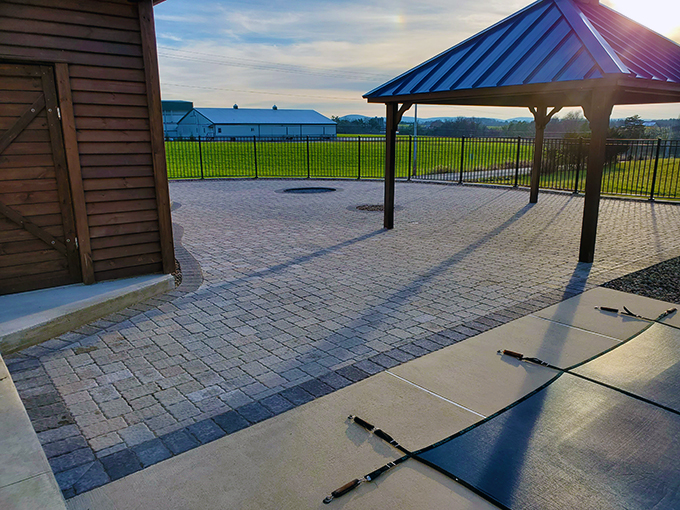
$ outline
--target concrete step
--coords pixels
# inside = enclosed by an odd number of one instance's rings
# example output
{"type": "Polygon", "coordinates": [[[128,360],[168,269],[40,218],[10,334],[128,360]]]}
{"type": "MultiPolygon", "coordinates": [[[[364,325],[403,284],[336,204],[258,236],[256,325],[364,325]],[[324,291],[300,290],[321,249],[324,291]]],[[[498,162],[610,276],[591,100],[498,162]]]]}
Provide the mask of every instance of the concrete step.
{"type": "Polygon", "coordinates": [[[79,327],[161,293],[174,289],[174,278],[170,275],[147,275],[138,277],[101,282],[91,285],[77,284],[22,293],[0,296],[0,354],[6,355],[39,343],[79,327]]]}

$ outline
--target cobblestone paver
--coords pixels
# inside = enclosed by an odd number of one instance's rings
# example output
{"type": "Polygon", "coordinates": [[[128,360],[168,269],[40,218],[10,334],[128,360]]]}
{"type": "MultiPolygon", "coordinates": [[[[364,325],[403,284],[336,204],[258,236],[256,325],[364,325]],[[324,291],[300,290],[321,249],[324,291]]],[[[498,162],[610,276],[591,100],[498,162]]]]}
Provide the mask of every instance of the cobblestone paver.
{"type": "Polygon", "coordinates": [[[372,375],[532,312],[624,274],[680,254],[680,207],[676,205],[606,199],[602,202],[595,264],[577,264],[583,197],[542,193],[538,205],[528,206],[528,193],[520,190],[407,183],[397,183],[396,229],[381,230],[382,213],[355,210],[357,206],[382,203],[381,182],[323,182],[339,191],[317,195],[280,193],[283,188],[309,184],[305,182],[259,181],[171,182],[177,253],[183,268],[183,282],[179,289],[7,358],[7,363],[65,496],[73,496],[298,406],[372,375]]]}

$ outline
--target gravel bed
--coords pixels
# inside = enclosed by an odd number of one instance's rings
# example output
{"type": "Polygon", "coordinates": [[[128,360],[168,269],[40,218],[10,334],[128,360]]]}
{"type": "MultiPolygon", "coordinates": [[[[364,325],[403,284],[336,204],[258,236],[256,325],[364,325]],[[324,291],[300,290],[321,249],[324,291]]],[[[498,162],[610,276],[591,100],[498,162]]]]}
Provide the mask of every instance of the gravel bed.
{"type": "Polygon", "coordinates": [[[175,259],[175,271],[171,273],[174,278],[175,282],[175,286],[178,287],[181,285],[182,281],[182,273],[181,266],[179,260],[175,259]]]}
{"type": "Polygon", "coordinates": [[[603,284],[604,287],[674,303],[680,304],[680,257],[677,257],[624,276],[603,284]]]}

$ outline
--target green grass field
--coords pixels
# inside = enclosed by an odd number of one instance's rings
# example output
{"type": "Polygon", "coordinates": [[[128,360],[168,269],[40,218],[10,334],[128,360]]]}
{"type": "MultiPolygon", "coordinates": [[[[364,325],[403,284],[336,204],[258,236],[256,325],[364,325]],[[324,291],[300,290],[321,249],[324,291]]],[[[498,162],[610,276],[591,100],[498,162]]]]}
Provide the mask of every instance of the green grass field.
{"type": "MultiPolygon", "coordinates": [[[[198,142],[192,141],[185,142],[175,141],[166,142],[166,151],[168,163],[169,178],[255,177],[344,178],[382,178],[384,174],[385,145],[383,137],[360,140],[298,141],[266,141],[202,142],[200,156],[198,142]]],[[[400,141],[397,145],[397,177],[406,177],[409,167],[409,144],[400,141]]]]}
{"type": "MultiPolygon", "coordinates": [[[[653,172],[653,159],[644,161],[621,161],[604,168],[602,182],[602,193],[612,195],[625,195],[649,197],[652,188],[653,172]]],[[[680,158],[659,159],[656,180],[654,184],[654,198],[675,200],[680,199],[680,158]]],[[[540,186],[547,189],[566,190],[584,192],[586,181],[586,172],[581,169],[578,173],[578,180],[576,168],[566,167],[550,173],[546,173],[541,176],[540,186]]],[[[514,178],[492,178],[483,179],[487,183],[513,185],[514,178]]],[[[520,179],[519,186],[529,186],[529,175],[522,175],[520,179]]]]}
{"type": "MultiPolygon", "coordinates": [[[[319,141],[238,141],[200,142],[194,141],[166,141],[168,172],[170,179],[230,177],[369,178],[384,178],[385,137],[369,136],[319,141]]],[[[413,151],[418,155],[415,164],[417,176],[454,171],[459,173],[462,162],[464,172],[510,166],[516,163],[518,145],[515,139],[501,140],[467,139],[462,145],[460,139],[418,137],[417,144],[411,143],[409,137],[399,137],[396,146],[396,171],[398,179],[413,175],[413,151]]],[[[520,147],[520,160],[523,165],[533,157],[533,147],[525,140],[520,147]]]]}
{"type": "MultiPolygon", "coordinates": [[[[166,141],[169,179],[224,178],[322,178],[380,179],[384,177],[385,144],[382,136],[342,137],[332,140],[270,141],[266,140],[228,141],[166,141]]],[[[514,185],[514,176],[498,177],[487,175],[487,171],[504,168],[515,168],[519,160],[519,168],[530,167],[533,157],[533,139],[480,139],[470,138],[462,139],[419,137],[416,145],[410,137],[399,137],[396,146],[396,178],[416,177],[449,180],[457,180],[462,168],[464,174],[475,173],[463,180],[514,185]],[[414,169],[414,151],[417,155],[414,169]]],[[[650,196],[654,159],[620,161],[604,170],[602,193],[650,196]]],[[[660,198],[674,198],[680,195],[680,158],[659,159],[654,194],[660,198]]],[[[577,179],[575,166],[553,162],[553,171],[543,173],[540,186],[547,188],[583,191],[585,184],[585,171],[581,170],[577,179]]],[[[526,186],[530,183],[528,174],[519,174],[519,186],[526,186]]],[[[551,157],[548,150],[544,158],[551,157]]]]}

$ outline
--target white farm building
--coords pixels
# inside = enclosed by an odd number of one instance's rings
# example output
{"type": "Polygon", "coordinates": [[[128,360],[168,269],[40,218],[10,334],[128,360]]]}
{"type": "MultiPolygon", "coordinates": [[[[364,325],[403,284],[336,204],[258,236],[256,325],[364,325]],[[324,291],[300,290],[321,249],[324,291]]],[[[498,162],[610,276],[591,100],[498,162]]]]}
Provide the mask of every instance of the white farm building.
{"type": "Polygon", "coordinates": [[[185,115],[177,124],[177,133],[181,138],[200,137],[212,138],[231,137],[282,137],[289,138],[310,136],[311,137],[336,137],[336,123],[330,119],[313,110],[293,110],[279,109],[275,107],[271,109],[257,109],[239,108],[235,104],[233,108],[194,108],[185,115]]]}

